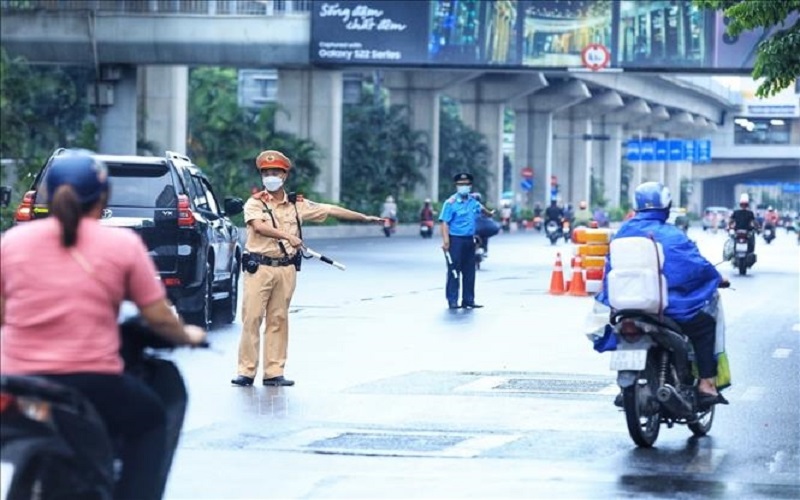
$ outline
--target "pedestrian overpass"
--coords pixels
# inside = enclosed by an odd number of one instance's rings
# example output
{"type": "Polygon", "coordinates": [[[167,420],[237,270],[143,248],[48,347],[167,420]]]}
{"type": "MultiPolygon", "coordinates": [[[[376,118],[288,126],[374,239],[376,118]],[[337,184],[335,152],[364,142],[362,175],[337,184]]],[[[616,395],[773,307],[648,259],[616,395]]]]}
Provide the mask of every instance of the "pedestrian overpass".
{"type": "MultiPolygon", "coordinates": [[[[707,79],[668,76],[654,67],[657,50],[678,51],[695,72],[698,54],[710,51],[695,38],[663,34],[672,45],[661,47],[651,44],[651,62],[644,61],[625,34],[613,33],[614,20],[625,23],[643,16],[672,16],[671,11],[659,11],[653,1],[650,10],[627,12],[623,4],[610,1],[608,12],[592,13],[610,23],[583,23],[571,34],[555,32],[543,35],[541,27],[555,25],[541,13],[527,11],[513,23],[501,9],[503,2],[474,2],[475,12],[447,12],[454,2],[409,2],[276,0],[258,1],[230,0],[189,1],[167,0],[33,0],[26,2],[0,1],[2,46],[10,53],[36,63],[90,65],[99,76],[92,99],[105,109],[100,115],[100,151],[132,154],[135,150],[138,102],[146,108],[145,138],[169,149],[185,150],[187,67],[201,65],[278,69],[277,101],[290,112],[278,118],[277,128],[314,140],[325,153],[318,190],[330,199],[339,199],[343,72],[379,72],[393,102],[411,106],[413,126],[429,135],[432,157],[424,194],[436,199],[438,188],[438,99],[443,93],[460,101],[464,121],[487,137],[493,156],[494,183],[489,198],[497,201],[502,190],[503,109],[515,110],[514,168],[533,167],[534,176],[528,201],[547,202],[551,177],[557,176],[564,202],[588,199],[591,174],[603,178],[607,199],[616,201],[620,186],[622,161],[628,139],[642,135],[658,139],[711,138],[725,133],[739,105],[739,96],[707,79]],[[472,16],[473,36],[451,30],[460,15],[472,16]],[[593,39],[617,47],[614,61],[602,61],[604,55],[593,39]],[[599,71],[587,71],[587,64],[575,65],[575,57],[585,60],[594,50],[599,71]],[[574,43],[586,46],[577,56],[574,43]]],[[[684,177],[711,184],[728,182],[694,175],[700,168],[685,160],[678,162],[652,162],[635,169],[634,180],[660,179],[677,192],[684,177]]],[[[688,30],[690,2],[686,0],[674,14],[676,21],[688,30]]],[[[786,151],[786,158],[800,158],[795,146],[786,151]]],[[[560,14],[587,17],[586,11],[564,12],[560,14]]],[[[732,55],[717,51],[714,62],[732,55]]],[[[521,192],[516,173],[512,185],[521,192]]],[[[759,171],[760,164],[754,163],[750,172],[759,171]]]]}

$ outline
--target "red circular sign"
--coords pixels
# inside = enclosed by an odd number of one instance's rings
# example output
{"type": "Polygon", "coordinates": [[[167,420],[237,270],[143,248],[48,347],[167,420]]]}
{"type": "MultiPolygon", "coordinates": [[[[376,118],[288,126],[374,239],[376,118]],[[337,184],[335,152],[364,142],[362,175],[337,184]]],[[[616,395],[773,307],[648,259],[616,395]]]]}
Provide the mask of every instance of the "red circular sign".
{"type": "Polygon", "coordinates": [[[606,67],[610,64],[611,54],[607,47],[601,44],[593,43],[586,46],[581,52],[581,61],[583,66],[593,71],[596,71],[606,67]]]}
{"type": "Polygon", "coordinates": [[[521,176],[524,178],[528,179],[533,178],[534,174],[534,169],[530,167],[526,167],[521,169],[521,176]]]}

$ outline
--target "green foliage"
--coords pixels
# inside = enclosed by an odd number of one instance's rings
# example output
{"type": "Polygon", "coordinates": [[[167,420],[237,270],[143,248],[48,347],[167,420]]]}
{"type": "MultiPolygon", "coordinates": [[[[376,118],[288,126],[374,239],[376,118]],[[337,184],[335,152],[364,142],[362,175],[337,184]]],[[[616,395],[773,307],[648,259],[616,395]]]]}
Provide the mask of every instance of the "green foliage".
{"type": "MultiPolygon", "coordinates": [[[[12,196],[11,205],[0,212],[0,230],[6,230],[13,222],[13,211],[43,163],[57,147],[96,148],[96,128],[89,113],[89,106],[85,90],[93,77],[89,68],[58,66],[32,66],[23,59],[10,57],[4,49],[0,49],[0,158],[13,161],[12,196]]],[[[4,166],[1,181],[7,183],[6,170],[11,166],[4,166]]]]}
{"type": "Polygon", "coordinates": [[[275,130],[275,116],[280,110],[278,106],[272,105],[256,111],[239,108],[237,100],[237,70],[231,68],[203,67],[194,69],[190,72],[188,114],[189,128],[188,153],[195,163],[209,175],[220,196],[249,197],[253,188],[260,188],[260,181],[254,160],[261,151],[268,149],[280,150],[294,162],[287,184],[288,189],[303,193],[313,199],[316,195],[313,188],[320,169],[317,163],[320,157],[319,149],[312,141],[298,138],[275,130]]]}
{"type": "Polygon", "coordinates": [[[752,75],[755,80],[764,78],[756,93],[759,97],[769,97],[792,85],[800,76],[800,15],[791,26],[785,26],[784,22],[791,14],[800,12],[800,0],[694,0],[697,6],[708,9],[721,10],[728,19],[727,34],[732,37],[736,37],[743,32],[763,28],[768,30],[774,27],[781,27],[760,44],[752,75]]]}
{"type": "Polygon", "coordinates": [[[429,166],[430,156],[427,138],[422,132],[412,130],[410,123],[410,110],[407,106],[387,105],[384,97],[376,98],[371,88],[364,87],[359,103],[345,107],[343,130],[343,148],[341,178],[341,199],[344,206],[365,213],[379,213],[386,196],[391,195],[398,200],[398,217],[405,218],[406,214],[401,201],[412,196],[415,190],[423,180],[421,171],[429,166]]]}
{"type": "Polygon", "coordinates": [[[443,96],[440,114],[440,161],[438,194],[440,199],[445,199],[455,192],[453,177],[457,174],[465,171],[473,174],[473,192],[486,193],[492,174],[488,168],[492,163],[490,150],[483,135],[471,129],[464,124],[460,117],[457,103],[443,96]]]}

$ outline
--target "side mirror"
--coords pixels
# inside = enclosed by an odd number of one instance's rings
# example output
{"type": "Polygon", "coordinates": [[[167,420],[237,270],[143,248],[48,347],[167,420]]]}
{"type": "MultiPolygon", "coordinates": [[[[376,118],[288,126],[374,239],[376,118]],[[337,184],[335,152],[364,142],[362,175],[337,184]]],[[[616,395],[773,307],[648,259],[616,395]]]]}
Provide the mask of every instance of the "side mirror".
{"type": "Polygon", "coordinates": [[[233,216],[243,212],[244,201],[240,198],[230,197],[225,197],[224,202],[225,216],[233,216]]]}
{"type": "Polygon", "coordinates": [[[12,189],[8,186],[0,186],[0,207],[5,207],[9,206],[11,199],[11,195],[12,189]]]}

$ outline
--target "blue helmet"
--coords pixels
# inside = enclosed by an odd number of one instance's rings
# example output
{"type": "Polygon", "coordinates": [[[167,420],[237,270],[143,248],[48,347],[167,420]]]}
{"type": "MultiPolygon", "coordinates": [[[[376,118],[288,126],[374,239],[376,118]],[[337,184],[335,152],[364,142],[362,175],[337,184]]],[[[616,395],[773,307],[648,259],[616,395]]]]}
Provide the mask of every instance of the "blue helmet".
{"type": "Polygon", "coordinates": [[[635,206],[637,211],[660,210],[665,210],[669,208],[672,202],[670,190],[659,182],[646,182],[639,185],[635,190],[635,206]]]}
{"type": "Polygon", "coordinates": [[[101,194],[107,191],[109,186],[107,166],[95,156],[91,151],[78,149],[66,151],[53,159],[47,171],[46,178],[46,184],[48,196],[48,202],[52,200],[52,196],[61,185],[69,184],[75,191],[81,204],[91,203],[100,198],[101,194]]]}

